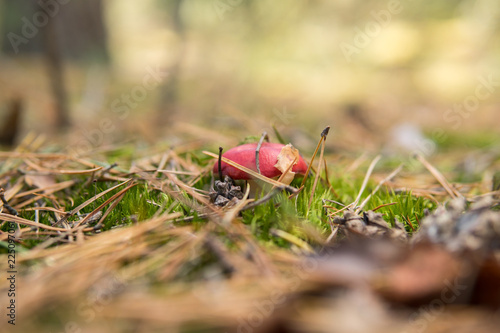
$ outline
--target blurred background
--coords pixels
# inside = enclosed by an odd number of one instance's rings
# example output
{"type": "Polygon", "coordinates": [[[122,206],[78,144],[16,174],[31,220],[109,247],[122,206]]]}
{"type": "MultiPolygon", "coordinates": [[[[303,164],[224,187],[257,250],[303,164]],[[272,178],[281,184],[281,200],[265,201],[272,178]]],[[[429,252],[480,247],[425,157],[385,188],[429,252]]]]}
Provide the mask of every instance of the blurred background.
{"type": "Polygon", "coordinates": [[[438,0],[424,3],[406,0],[350,0],[328,1],[282,0],[278,2],[259,0],[106,0],[71,1],[67,0],[0,0],[0,99],[2,142],[7,145],[17,142],[28,133],[46,133],[61,145],[78,146],[78,154],[108,144],[134,140],[175,142],[191,138],[218,144],[222,141],[235,143],[247,136],[259,136],[263,130],[273,132],[273,126],[300,148],[312,149],[325,125],[331,125],[334,139],[329,142],[329,149],[378,150],[396,146],[400,149],[432,151],[429,145],[446,145],[450,138],[473,137],[479,145],[494,142],[499,138],[498,123],[500,88],[500,7],[495,0],[438,0]]]}

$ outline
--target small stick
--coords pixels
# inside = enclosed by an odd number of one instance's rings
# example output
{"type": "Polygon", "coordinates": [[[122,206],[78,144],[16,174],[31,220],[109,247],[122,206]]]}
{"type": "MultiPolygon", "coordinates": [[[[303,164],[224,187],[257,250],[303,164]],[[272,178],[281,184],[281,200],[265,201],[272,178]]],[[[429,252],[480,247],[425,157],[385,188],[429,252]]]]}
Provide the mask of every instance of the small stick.
{"type": "Polygon", "coordinates": [[[267,138],[266,142],[267,140],[268,142],[268,137],[267,132],[264,131],[258,143],[255,151],[256,161],[256,168],[258,173],[261,174],[259,160],[260,149],[263,143],[264,139],[266,139],[267,138]]]}
{"type": "Polygon", "coordinates": [[[223,148],[221,147],[219,147],[219,152],[218,167],[219,175],[219,179],[222,183],[223,180],[221,167],[222,165],[222,154],[223,148]]]}
{"type": "Polygon", "coordinates": [[[109,172],[110,170],[118,166],[118,163],[115,162],[113,163],[106,168],[101,171],[102,174],[109,172]]]}
{"type": "Polygon", "coordinates": [[[2,201],[3,205],[11,215],[17,216],[18,214],[17,210],[8,204],[8,202],[5,197],[5,190],[2,188],[0,188],[0,200],[2,201]]]}

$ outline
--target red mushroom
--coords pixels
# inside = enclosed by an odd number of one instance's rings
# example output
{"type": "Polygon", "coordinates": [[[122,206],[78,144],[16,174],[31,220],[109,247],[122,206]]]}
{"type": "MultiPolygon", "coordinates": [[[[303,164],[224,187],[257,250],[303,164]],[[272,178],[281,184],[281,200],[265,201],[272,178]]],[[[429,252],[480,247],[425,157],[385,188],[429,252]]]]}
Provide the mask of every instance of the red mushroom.
{"type": "MultiPolygon", "coordinates": [[[[265,176],[271,178],[278,177],[283,173],[293,160],[288,155],[289,161],[279,165],[278,161],[285,154],[281,154],[283,149],[287,147],[298,158],[291,170],[294,173],[305,174],[307,170],[307,165],[302,157],[299,155],[297,150],[290,145],[286,145],[275,143],[271,143],[263,142],[260,148],[259,155],[259,165],[260,173],[265,176]],[[283,168],[283,164],[287,165],[283,168]]],[[[254,171],[258,172],[256,164],[256,155],[257,143],[251,143],[238,146],[225,152],[222,156],[250,169],[254,171]]],[[[247,173],[227,164],[228,163],[222,162],[221,165],[222,176],[228,176],[235,180],[249,180],[253,177],[247,173]]],[[[214,174],[218,174],[219,170],[218,163],[215,163],[213,170],[214,174]]],[[[293,179],[293,174],[291,174],[293,179]]]]}

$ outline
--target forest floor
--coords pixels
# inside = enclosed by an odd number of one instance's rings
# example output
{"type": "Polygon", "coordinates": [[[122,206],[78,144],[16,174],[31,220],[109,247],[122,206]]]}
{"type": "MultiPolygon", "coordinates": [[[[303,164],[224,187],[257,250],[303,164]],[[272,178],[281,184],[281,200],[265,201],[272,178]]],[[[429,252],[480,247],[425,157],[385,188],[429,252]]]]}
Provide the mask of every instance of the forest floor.
{"type": "Polygon", "coordinates": [[[103,144],[98,147],[80,145],[80,150],[55,145],[41,137],[30,133],[15,147],[1,152],[0,186],[4,189],[0,217],[0,269],[5,277],[1,279],[2,331],[77,332],[422,332],[460,331],[496,332],[500,321],[500,179],[500,155],[495,134],[476,134],[442,141],[430,157],[425,154],[350,151],[340,144],[327,145],[331,137],[317,138],[304,149],[281,131],[269,133],[271,141],[292,141],[309,164],[318,141],[320,147],[312,164],[312,171],[301,188],[302,179],[295,179],[287,191],[263,185],[256,194],[222,208],[211,203],[209,193],[214,180],[212,171],[219,144],[227,150],[239,142],[207,128],[194,128],[180,123],[177,142],[103,144]]]}

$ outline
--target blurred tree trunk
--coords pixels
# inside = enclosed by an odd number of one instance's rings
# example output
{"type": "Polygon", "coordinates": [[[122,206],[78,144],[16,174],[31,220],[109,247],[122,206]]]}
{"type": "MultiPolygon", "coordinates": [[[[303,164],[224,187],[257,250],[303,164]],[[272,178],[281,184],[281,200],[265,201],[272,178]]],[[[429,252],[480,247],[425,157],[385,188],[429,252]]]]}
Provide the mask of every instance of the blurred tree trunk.
{"type": "Polygon", "coordinates": [[[107,43],[107,36],[103,16],[103,0],[67,1],[43,0],[13,1],[0,0],[0,30],[6,32],[1,40],[1,52],[10,56],[29,53],[38,55],[44,51],[42,35],[37,33],[30,37],[23,36],[23,26],[29,23],[37,29],[44,30],[46,23],[34,23],[45,15],[50,17],[49,21],[54,21],[61,51],[65,58],[84,60],[91,59],[108,60],[107,43]],[[13,47],[10,39],[5,35],[10,32],[28,39],[20,44],[16,48],[13,47]],[[45,4],[45,10],[41,8],[40,3],[45,4]],[[46,10],[53,10],[49,14],[46,10]],[[54,8],[54,4],[59,4],[54,8]]]}
{"type": "Polygon", "coordinates": [[[107,44],[107,37],[106,28],[104,23],[103,4],[103,0],[87,0],[83,1],[74,1],[63,6],[64,12],[61,13],[58,26],[59,30],[58,32],[61,42],[63,53],[66,57],[74,59],[88,59],[93,60],[95,59],[107,62],[109,59],[107,44]]]}
{"type": "Polygon", "coordinates": [[[48,73],[55,104],[56,120],[56,125],[59,130],[62,130],[70,125],[70,117],[65,86],[61,50],[59,43],[55,19],[57,19],[57,15],[51,19],[50,18],[42,31],[44,48],[44,53],[47,65],[48,73]]]}
{"type": "Polygon", "coordinates": [[[70,125],[70,110],[64,76],[64,59],[89,60],[107,61],[109,59],[107,49],[107,37],[103,19],[102,0],[70,1],[39,0],[17,1],[0,1],[3,9],[0,13],[0,29],[16,35],[21,42],[14,45],[11,39],[4,37],[1,41],[1,52],[8,56],[16,56],[26,54],[40,54],[44,56],[50,83],[50,87],[54,100],[57,129],[63,129],[70,125]],[[31,31],[35,31],[29,36],[23,33],[26,29],[26,25],[32,26],[31,31]]]}
{"type": "Polygon", "coordinates": [[[0,130],[0,144],[8,146],[13,146],[17,138],[20,126],[22,111],[22,102],[20,98],[16,97],[17,98],[13,98],[7,109],[7,116],[3,121],[3,125],[0,130]]]}
{"type": "Polygon", "coordinates": [[[161,87],[161,95],[158,110],[158,121],[160,125],[165,125],[169,122],[171,118],[176,112],[178,108],[179,92],[179,80],[181,68],[181,64],[185,51],[185,27],[181,15],[182,0],[173,0],[169,10],[173,29],[181,40],[179,49],[177,51],[176,57],[173,63],[169,69],[169,75],[161,87]]]}

